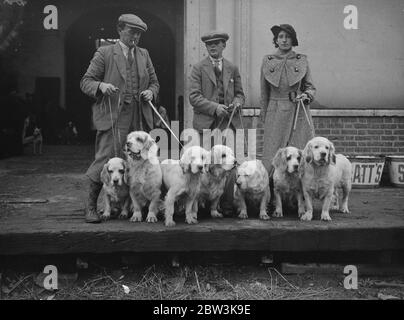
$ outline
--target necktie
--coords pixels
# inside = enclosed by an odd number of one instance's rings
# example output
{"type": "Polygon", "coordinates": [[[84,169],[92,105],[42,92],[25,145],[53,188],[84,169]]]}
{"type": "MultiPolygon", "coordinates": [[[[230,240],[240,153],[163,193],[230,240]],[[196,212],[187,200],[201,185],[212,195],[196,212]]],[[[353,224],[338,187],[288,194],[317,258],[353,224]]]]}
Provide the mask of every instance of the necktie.
{"type": "Polygon", "coordinates": [[[129,49],[128,52],[128,61],[129,65],[132,65],[133,61],[134,61],[132,49],[129,49]]]}
{"type": "Polygon", "coordinates": [[[219,65],[219,60],[214,60],[214,70],[216,77],[220,77],[221,75],[221,71],[219,65]]]}

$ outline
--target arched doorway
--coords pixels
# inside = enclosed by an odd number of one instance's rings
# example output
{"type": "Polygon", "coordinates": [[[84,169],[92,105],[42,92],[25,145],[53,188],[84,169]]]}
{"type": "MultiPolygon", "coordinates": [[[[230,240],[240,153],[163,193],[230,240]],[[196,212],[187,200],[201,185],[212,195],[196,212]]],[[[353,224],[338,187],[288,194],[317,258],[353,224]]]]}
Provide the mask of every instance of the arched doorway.
{"type": "MultiPolygon", "coordinates": [[[[81,137],[88,141],[92,141],[93,134],[91,126],[91,107],[93,100],[82,93],[79,86],[80,81],[86,70],[96,50],[96,40],[101,38],[106,39],[119,38],[116,28],[116,22],[121,13],[134,12],[130,7],[100,7],[84,14],[69,27],[66,36],[65,50],[66,64],[66,110],[69,118],[75,122],[81,133],[81,137]]],[[[172,120],[174,115],[175,99],[175,38],[169,26],[158,17],[148,12],[136,9],[136,13],[148,24],[148,30],[142,37],[139,46],[146,48],[149,52],[160,83],[160,104],[166,107],[172,120]]]]}

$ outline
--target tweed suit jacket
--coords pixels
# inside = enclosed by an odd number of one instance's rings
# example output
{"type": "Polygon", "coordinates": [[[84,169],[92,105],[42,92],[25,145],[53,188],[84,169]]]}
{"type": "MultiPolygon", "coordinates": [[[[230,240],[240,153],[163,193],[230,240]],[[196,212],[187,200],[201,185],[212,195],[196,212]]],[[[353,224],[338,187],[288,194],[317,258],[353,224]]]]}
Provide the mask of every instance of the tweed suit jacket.
{"type": "MultiPolygon", "coordinates": [[[[195,65],[192,70],[190,78],[190,92],[189,99],[194,111],[193,126],[195,130],[209,129],[216,117],[216,110],[219,104],[218,90],[217,85],[216,78],[211,60],[207,57],[195,65]]],[[[229,61],[223,58],[223,65],[222,69],[224,92],[224,104],[227,105],[238,103],[243,107],[245,99],[240,76],[238,68],[229,61]]],[[[240,127],[239,118],[235,116],[232,123],[236,128],[240,127]]]]}
{"type": "MultiPolygon", "coordinates": [[[[81,90],[87,95],[96,99],[92,107],[94,127],[98,130],[108,130],[111,126],[111,116],[109,112],[109,99],[102,94],[98,89],[100,82],[110,83],[119,88],[119,93],[124,93],[126,84],[126,59],[118,42],[113,45],[100,47],[96,52],[86,72],[82,78],[80,84],[81,90]]],[[[135,51],[138,69],[139,89],[139,93],[148,89],[153,92],[154,100],[157,98],[159,90],[159,84],[151,59],[147,50],[143,48],[137,47],[135,51]]],[[[116,94],[110,97],[112,113],[112,117],[115,124],[119,117],[118,126],[122,128],[129,128],[131,122],[132,110],[129,110],[129,106],[123,104],[123,99],[120,99],[120,105],[118,105],[120,95],[116,94]]],[[[149,105],[143,101],[138,104],[149,127],[153,129],[153,112],[149,105]]]]}

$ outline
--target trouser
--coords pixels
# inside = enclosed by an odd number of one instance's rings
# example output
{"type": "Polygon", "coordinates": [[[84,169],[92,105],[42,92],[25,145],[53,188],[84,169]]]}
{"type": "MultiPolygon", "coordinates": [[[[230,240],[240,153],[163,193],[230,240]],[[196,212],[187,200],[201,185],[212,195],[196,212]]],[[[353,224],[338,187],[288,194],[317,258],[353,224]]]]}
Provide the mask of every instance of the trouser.
{"type": "Polygon", "coordinates": [[[92,181],[100,183],[100,175],[104,165],[109,159],[116,156],[119,157],[124,158],[123,147],[126,142],[126,138],[129,132],[148,129],[139,110],[140,107],[134,99],[133,102],[125,108],[134,111],[129,113],[125,113],[125,117],[130,117],[124,119],[120,116],[114,126],[115,131],[113,132],[112,128],[105,130],[98,130],[96,134],[95,147],[95,159],[89,167],[86,174],[92,181]]]}

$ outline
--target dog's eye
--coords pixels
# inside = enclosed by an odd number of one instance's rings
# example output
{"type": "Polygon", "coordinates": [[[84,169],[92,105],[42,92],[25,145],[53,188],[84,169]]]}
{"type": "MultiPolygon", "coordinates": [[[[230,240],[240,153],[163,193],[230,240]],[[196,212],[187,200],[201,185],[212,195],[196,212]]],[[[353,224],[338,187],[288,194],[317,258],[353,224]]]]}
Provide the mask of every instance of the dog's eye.
{"type": "Polygon", "coordinates": [[[299,163],[301,159],[300,155],[298,158],[297,156],[297,160],[299,163]]]}
{"type": "Polygon", "coordinates": [[[226,154],[222,154],[222,158],[226,158],[226,154]]]}
{"type": "Polygon", "coordinates": [[[287,159],[287,161],[290,161],[291,160],[291,156],[288,156],[287,159]]]}
{"type": "Polygon", "coordinates": [[[326,147],[327,151],[329,148],[327,145],[326,147]]]}
{"type": "Polygon", "coordinates": [[[119,172],[120,174],[124,174],[125,170],[124,169],[120,169],[119,172]]]}
{"type": "Polygon", "coordinates": [[[108,169],[108,173],[110,174],[114,171],[108,169]]]}
{"type": "Polygon", "coordinates": [[[140,143],[143,143],[144,142],[142,138],[138,137],[136,137],[136,141],[140,143]]]}
{"type": "Polygon", "coordinates": [[[320,147],[317,145],[313,148],[318,149],[320,147]]]}

